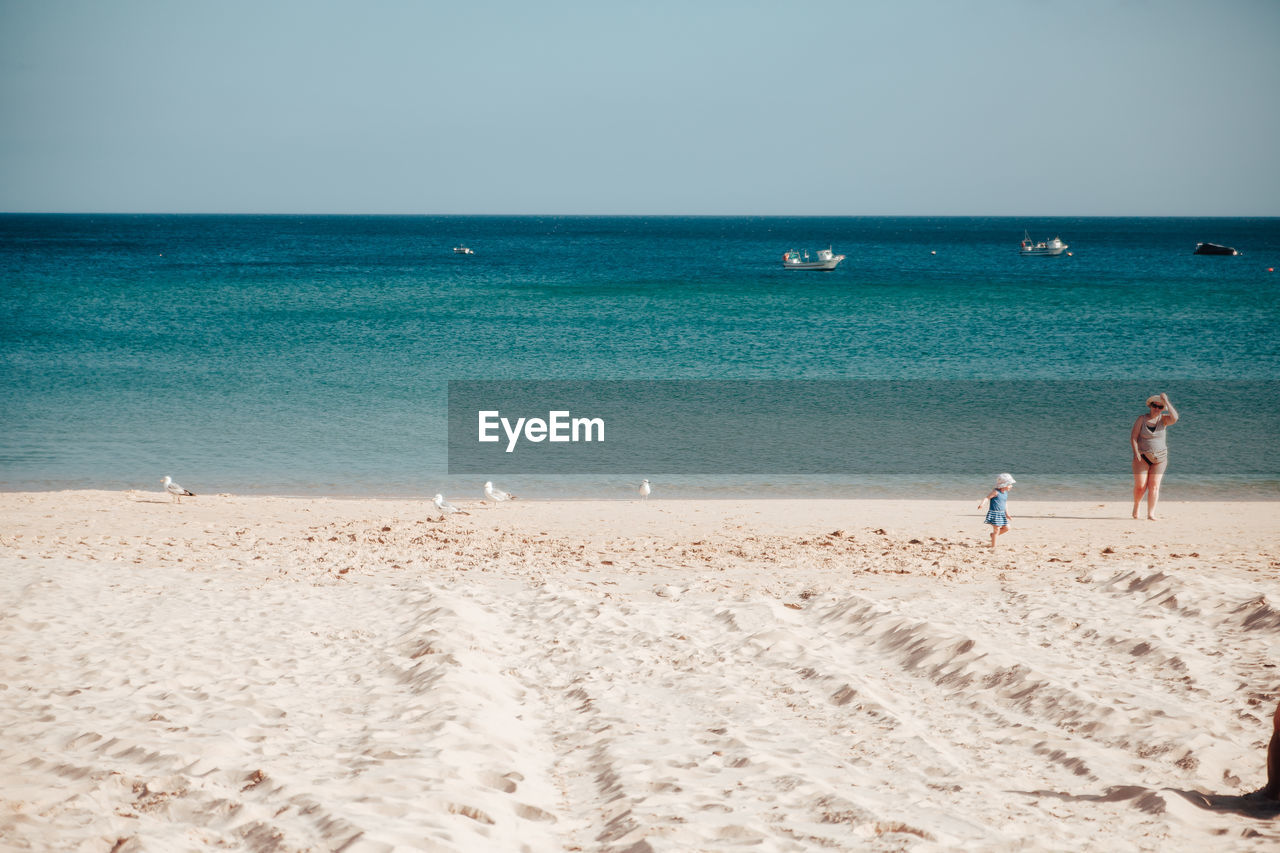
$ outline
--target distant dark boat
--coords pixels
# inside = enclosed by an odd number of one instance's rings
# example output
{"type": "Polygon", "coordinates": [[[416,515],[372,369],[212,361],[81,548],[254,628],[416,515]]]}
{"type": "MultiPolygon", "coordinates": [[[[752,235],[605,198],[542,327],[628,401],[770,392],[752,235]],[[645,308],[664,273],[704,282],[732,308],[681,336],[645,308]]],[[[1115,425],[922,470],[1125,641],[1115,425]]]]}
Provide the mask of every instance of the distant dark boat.
{"type": "Polygon", "coordinates": [[[1197,244],[1194,254],[1201,255],[1225,255],[1234,256],[1239,254],[1235,248],[1212,243],[1202,242],[1197,244]]]}

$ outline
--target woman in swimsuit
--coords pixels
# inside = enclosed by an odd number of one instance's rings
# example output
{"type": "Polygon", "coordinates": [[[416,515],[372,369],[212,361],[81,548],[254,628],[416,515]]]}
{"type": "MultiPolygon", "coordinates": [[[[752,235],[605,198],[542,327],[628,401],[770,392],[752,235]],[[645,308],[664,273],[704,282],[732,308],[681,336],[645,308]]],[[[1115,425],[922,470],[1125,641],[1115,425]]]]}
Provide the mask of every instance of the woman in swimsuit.
{"type": "Polygon", "coordinates": [[[1158,501],[1160,484],[1167,465],[1167,448],[1165,429],[1178,421],[1178,415],[1169,401],[1167,394],[1163,393],[1147,399],[1148,412],[1138,417],[1131,430],[1132,470],[1134,479],[1133,496],[1133,518],[1137,519],[1144,491],[1147,496],[1147,518],[1156,521],[1155,509],[1158,501]]]}

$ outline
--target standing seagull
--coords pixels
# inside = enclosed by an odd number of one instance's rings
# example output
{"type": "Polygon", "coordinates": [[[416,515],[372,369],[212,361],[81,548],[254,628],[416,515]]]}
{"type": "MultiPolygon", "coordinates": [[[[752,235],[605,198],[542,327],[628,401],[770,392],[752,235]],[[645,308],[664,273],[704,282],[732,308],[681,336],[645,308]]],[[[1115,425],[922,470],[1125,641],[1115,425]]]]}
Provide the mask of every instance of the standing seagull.
{"type": "Polygon", "coordinates": [[[442,520],[453,514],[457,514],[468,515],[468,514],[449,502],[445,501],[444,496],[438,493],[434,496],[433,503],[440,512],[442,520]]]}
{"type": "Polygon", "coordinates": [[[172,481],[171,477],[166,475],[161,482],[166,492],[173,496],[174,502],[180,503],[181,496],[195,496],[193,492],[188,491],[178,484],[172,481]]]}
{"type": "Polygon", "coordinates": [[[496,489],[491,481],[486,481],[484,485],[484,491],[485,499],[495,504],[510,500],[515,500],[516,496],[512,495],[500,490],[496,489]]]}
{"type": "Polygon", "coordinates": [[[650,480],[644,479],[639,488],[639,493],[642,500],[647,500],[651,492],[650,480]]]}

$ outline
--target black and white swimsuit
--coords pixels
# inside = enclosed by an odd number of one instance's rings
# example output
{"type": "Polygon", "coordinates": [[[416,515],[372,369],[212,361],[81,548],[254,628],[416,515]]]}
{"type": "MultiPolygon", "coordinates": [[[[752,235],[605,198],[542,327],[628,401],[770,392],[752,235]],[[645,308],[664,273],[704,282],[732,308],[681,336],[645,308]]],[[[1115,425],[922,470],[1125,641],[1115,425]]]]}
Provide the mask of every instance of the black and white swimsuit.
{"type": "Polygon", "coordinates": [[[1144,419],[1139,428],[1137,443],[1139,454],[1149,461],[1154,458],[1157,463],[1166,461],[1167,456],[1166,423],[1162,414],[1153,425],[1144,419]]]}

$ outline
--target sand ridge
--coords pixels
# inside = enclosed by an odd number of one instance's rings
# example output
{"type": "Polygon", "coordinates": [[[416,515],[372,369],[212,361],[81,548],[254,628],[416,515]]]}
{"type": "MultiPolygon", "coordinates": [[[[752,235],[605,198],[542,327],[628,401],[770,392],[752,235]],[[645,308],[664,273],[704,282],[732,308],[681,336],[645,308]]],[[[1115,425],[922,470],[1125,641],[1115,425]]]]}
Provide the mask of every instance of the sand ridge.
{"type": "Polygon", "coordinates": [[[0,495],[0,686],[0,838],[14,849],[157,850],[962,850],[1265,850],[1280,840],[1280,810],[1240,798],[1261,784],[1270,716],[1280,698],[1279,524],[1269,504],[1167,505],[1165,528],[1121,518],[1121,505],[1023,503],[1009,546],[990,553],[978,515],[948,502],[527,502],[491,509],[455,500],[469,514],[439,521],[429,501],[356,501],[212,496],[166,505],[158,495],[78,492],[0,495]]]}

